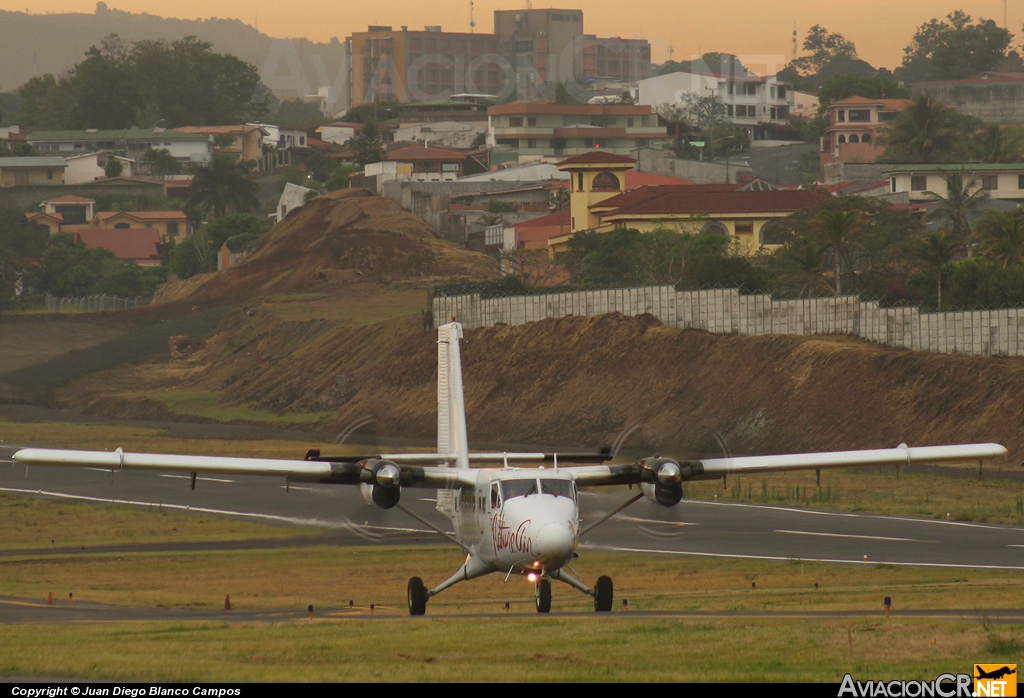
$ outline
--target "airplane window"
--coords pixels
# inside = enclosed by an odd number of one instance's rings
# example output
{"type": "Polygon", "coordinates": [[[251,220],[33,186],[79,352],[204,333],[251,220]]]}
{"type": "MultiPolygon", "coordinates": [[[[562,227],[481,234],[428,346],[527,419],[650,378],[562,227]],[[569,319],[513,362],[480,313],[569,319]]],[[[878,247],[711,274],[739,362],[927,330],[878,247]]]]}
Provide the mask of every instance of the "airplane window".
{"type": "Polygon", "coordinates": [[[506,480],[502,481],[502,490],[506,500],[517,497],[526,496],[533,494],[537,494],[537,481],[533,479],[515,479],[513,480],[506,480]]]}
{"type": "Polygon", "coordinates": [[[499,508],[501,503],[499,488],[498,483],[496,482],[491,484],[491,507],[495,509],[499,508]]]}
{"type": "Polygon", "coordinates": [[[541,479],[541,493],[569,498],[572,499],[572,481],[561,479],[541,479]]]}

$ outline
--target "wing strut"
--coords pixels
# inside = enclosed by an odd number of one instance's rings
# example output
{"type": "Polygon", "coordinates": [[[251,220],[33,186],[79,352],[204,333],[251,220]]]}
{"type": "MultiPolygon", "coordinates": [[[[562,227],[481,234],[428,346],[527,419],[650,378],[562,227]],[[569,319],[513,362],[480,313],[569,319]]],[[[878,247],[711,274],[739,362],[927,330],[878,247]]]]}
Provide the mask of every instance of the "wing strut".
{"type": "Polygon", "coordinates": [[[594,528],[603,523],[615,515],[640,499],[645,495],[641,492],[628,500],[624,503],[598,520],[582,529],[579,534],[581,537],[594,528]]]}

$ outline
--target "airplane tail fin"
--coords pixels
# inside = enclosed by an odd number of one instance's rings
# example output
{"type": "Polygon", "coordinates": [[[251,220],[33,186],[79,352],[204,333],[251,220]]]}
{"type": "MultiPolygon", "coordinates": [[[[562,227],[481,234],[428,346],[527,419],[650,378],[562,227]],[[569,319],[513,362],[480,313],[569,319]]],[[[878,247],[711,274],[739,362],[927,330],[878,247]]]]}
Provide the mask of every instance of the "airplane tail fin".
{"type": "Polygon", "coordinates": [[[454,322],[438,327],[438,423],[437,446],[439,453],[456,453],[455,467],[460,468],[469,468],[468,445],[459,342],[463,335],[461,323],[454,322]]]}

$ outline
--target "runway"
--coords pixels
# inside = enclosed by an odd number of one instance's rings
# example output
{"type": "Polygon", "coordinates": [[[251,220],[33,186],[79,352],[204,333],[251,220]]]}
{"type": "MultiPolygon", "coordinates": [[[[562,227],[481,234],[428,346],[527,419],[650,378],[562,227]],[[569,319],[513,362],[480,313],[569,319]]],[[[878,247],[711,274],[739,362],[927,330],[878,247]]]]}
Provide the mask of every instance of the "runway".
{"type": "MultiPolygon", "coordinates": [[[[1024,528],[803,509],[779,506],[685,500],[671,509],[642,500],[597,528],[581,541],[581,553],[591,549],[686,556],[708,556],[771,560],[793,560],[973,568],[1024,571],[1024,528]]],[[[193,492],[188,477],[132,471],[113,474],[102,470],[20,466],[9,461],[14,448],[0,445],[0,493],[201,512],[244,517],[280,525],[310,525],[331,529],[331,541],[345,545],[403,543],[430,538],[442,543],[444,539],[398,510],[385,511],[364,503],[356,487],[318,485],[287,486],[278,478],[247,476],[200,477],[193,492]]],[[[601,492],[581,491],[580,506],[584,526],[620,504],[627,496],[620,492],[601,492]]],[[[448,523],[434,511],[433,490],[407,489],[401,504],[443,527],[448,523]]]]}

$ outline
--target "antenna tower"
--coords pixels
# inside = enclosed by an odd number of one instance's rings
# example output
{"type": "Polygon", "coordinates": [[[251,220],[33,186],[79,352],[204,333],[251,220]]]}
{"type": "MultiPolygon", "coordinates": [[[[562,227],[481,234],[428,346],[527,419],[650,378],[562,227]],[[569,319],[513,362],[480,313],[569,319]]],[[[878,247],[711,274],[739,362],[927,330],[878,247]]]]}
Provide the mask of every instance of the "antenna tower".
{"type": "Polygon", "coordinates": [[[793,61],[796,62],[798,55],[798,43],[797,36],[796,21],[794,21],[794,28],[792,34],[792,43],[793,61]]]}

